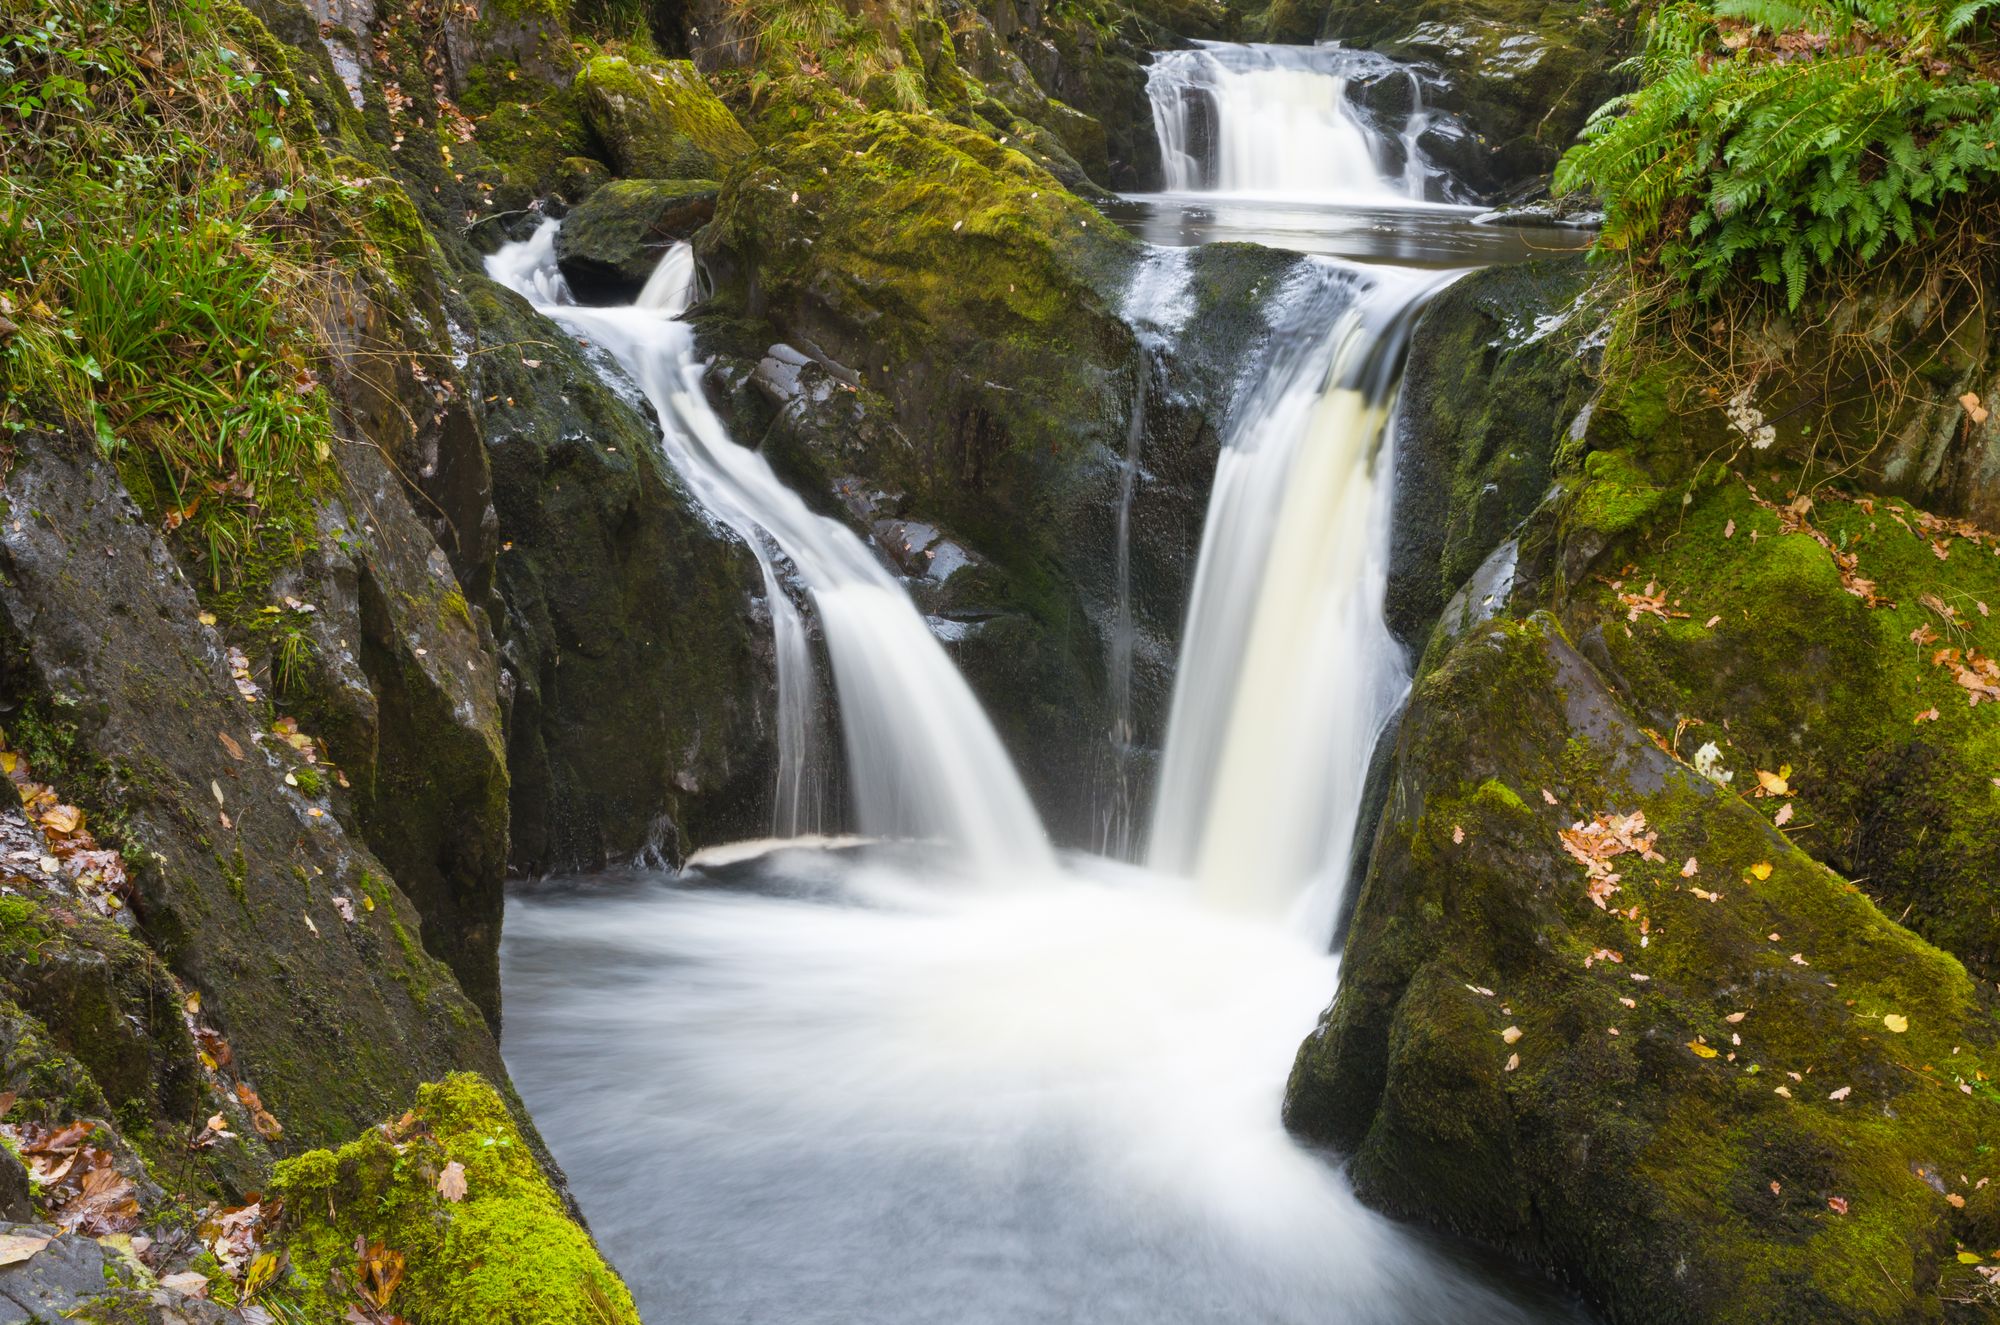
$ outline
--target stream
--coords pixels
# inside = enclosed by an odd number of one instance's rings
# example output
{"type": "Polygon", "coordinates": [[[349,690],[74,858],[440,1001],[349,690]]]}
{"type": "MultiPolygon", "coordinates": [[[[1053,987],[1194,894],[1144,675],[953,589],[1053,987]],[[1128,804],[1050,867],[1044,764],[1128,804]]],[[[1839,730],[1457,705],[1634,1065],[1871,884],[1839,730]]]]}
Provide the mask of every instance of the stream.
{"type": "MultiPolygon", "coordinates": [[[[1398,381],[1410,334],[1427,301],[1467,267],[1580,247],[1580,232],[1508,227],[1452,201],[1450,181],[1421,157],[1422,97],[1388,124],[1350,99],[1356,81],[1402,77],[1379,58],[1334,50],[1212,46],[1160,56],[1150,86],[1171,189],[1112,209],[1155,249],[1125,308],[1141,340],[1185,334],[1185,268],[1175,248],[1244,239],[1320,255],[1275,300],[1271,346],[1234,408],[1210,499],[1156,791],[1116,860],[1051,846],[990,724],[900,584],[847,528],[811,513],[756,454],[732,443],[705,401],[685,310],[695,290],[692,259],[677,247],[632,307],[579,308],[560,285],[547,229],[492,258],[492,273],[604,353],[660,417],[666,458],[706,508],[757,552],[777,634],[783,755],[773,839],[700,853],[684,871],[557,879],[521,889],[509,905],[502,951],[508,1066],[598,1237],[652,1322],[1406,1325],[1587,1320],[1566,1295],[1369,1211],[1352,1194],[1335,1160],[1295,1144],[1278,1117],[1289,1065],[1338,983],[1330,941],[1347,890],[1369,758],[1409,688],[1408,660],[1384,624],[1398,381]],[[806,619],[821,630],[840,714],[856,838],[801,837],[819,740],[806,619]]],[[[1123,495],[1143,479],[1136,428],[1123,495]]]]}

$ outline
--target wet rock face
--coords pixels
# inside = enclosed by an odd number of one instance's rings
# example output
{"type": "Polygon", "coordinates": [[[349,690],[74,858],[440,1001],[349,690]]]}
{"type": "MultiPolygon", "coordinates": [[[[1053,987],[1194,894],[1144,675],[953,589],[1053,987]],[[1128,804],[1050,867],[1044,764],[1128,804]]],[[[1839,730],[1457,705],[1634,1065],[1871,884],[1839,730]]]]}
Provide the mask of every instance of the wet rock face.
{"type": "Polygon", "coordinates": [[[1578,345],[1597,324],[1598,314],[1583,306],[1588,277],[1581,257],[1493,268],[1470,275],[1442,293],[1429,308],[1413,337],[1399,404],[1396,501],[1386,613],[1392,630],[1414,651],[1421,651],[1444,603],[1492,551],[1537,507],[1552,482],[1553,462],[1560,439],[1589,396],[1588,361],[1578,345]]]}
{"type": "Polygon", "coordinates": [[[645,180],[616,180],[596,188],[566,216],[554,242],[559,267],[579,302],[598,304],[628,303],[634,300],[672,243],[690,239],[712,216],[720,186],[709,180],[645,180]]]}
{"type": "Polygon", "coordinates": [[[1572,1279],[1619,1321],[1897,1319],[1952,1292],[1955,1243],[1991,1228],[1995,1160],[1981,1141],[2000,1121],[2000,1100],[1979,1078],[1999,1056],[1989,1002],[1954,960],[1909,933],[1779,833],[1751,801],[1716,786],[1660,749],[1596,669],[1546,615],[1473,629],[1419,685],[1398,745],[1381,838],[1359,899],[1335,1005],[1299,1054],[1285,1104],[1294,1131],[1348,1151],[1358,1191],[1375,1205],[1483,1239],[1572,1279]],[[1592,901],[1593,875],[1561,837],[1604,824],[1640,846],[1601,857],[1602,907],[1592,901]]]}
{"type": "Polygon", "coordinates": [[[1279,0],[1268,15],[1268,39],[1283,42],[1338,41],[1415,63],[1430,76],[1426,103],[1457,117],[1472,135],[1448,120],[1435,126],[1422,142],[1434,158],[1482,196],[1503,197],[1542,190],[1555,163],[1594,109],[1622,89],[1612,70],[1637,40],[1635,15],[1594,0],[1428,0],[1415,4],[1382,4],[1372,0],[1279,0]]]}
{"type": "Polygon", "coordinates": [[[1116,550],[1123,479],[1136,416],[1139,429],[1130,526],[1135,721],[1140,745],[1158,742],[1207,493],[1238,374],[1268,331],[1266,308],[1300,258],[1246,245],[1215,246],[1190,257],[1183,273],[1186,332],[1144,351],[1124,317],[1137,246],[1018,157],[977,135],[889,115],[768,147],[728,186],[700,247],[717,292],[696,314],[705,346],[720,352],[715,384],[739,441],[758,446],[796,489],[867,536],[883,521],[930,525],[964,553],[968,565],[940,583],[918,584],[921,607],[949,623],[953,653],[993,717],[1060,838],[1095,842],[1111,715],[1107,668],[1119,616],[1116,550]],[[870,493],[866,512],[852,512],[832,495],[853,479],[870,493]]]}
{"type": "Polygon", "coordinates": [[[472,359],[501,535],[499,590],[506,603],[502,656],[512,694],[508,734],[514,868],[529,873],[602,866],[648,856],[677,863],[694,843],[757,835],[768,827],[773,683],[766,628],[755,617],[759,579],[748,551],[707,520],[660,459],[651,423],[636,395],[623,399],[605,385],[576,342],[509,292],[475,277],[467,283],[481,345],[495,348],[472,359]]]}
{"type": "Polygon", "coordinates": [[[97,824],[114,827],[133,873],[143,934],[177,974],[199,990],[271,1109],[303,1140],[347,1135],[427,1078],[463,1065],[498,1072],[499,1058],[475,1008],[417,940],[423,922],[373,853],[345,830],[325,799],[284,783],[288,759],[257,729],[225,666],[223,640],[197,620],[200,608],[179,568],[89,445],[50,436],[25,453],[0,492],[13,514],[0,529],[0,629],[8,694],[39,712],[70,754],[64,783],[97,824]],[[375,897],[378,906],[348,925],[330,899],[375,897]],[[247,753],[234,760],[222,735],[247,753]]]}

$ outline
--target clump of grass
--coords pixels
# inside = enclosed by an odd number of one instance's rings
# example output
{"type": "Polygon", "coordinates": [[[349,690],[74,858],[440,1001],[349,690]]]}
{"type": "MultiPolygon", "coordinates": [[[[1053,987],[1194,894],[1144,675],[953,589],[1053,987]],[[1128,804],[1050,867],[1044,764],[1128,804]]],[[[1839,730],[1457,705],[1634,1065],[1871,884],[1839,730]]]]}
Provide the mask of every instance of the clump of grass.
{"type": "Polygon", "coordinates": [[[313,241],[313,214],[339,187],[314,180],[307,159],[318,148],[308,121],[294,116],[282,58],[256,21],[235,6],[204,0],[158,9],[126,0],[0,0],[0,442],[12,447],[36,431],[88,430],[162,528],[194,535],[219,589],[271,535],[294,547],[310,533],[299,495],[329,458],[330,404],[318,380],[325,273],[313,241]]]}

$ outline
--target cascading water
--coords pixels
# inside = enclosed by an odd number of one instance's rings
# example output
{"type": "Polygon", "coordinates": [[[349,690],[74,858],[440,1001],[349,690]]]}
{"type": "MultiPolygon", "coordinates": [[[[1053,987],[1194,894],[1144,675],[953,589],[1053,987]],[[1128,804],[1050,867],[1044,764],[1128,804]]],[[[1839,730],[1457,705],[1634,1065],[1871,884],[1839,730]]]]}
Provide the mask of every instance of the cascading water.
{"type": "MultiPolygon", "coordinates": [[[[827,631],[855,780],[904,797],[932,791],[916,778],[952,778],[949,807],[873,806],[874,818],[964,850],[903,845],[710,853],[679,880],[611,879],[513,900],[503,942],[509,1068],[649,1320],[779,1320],[795,1325],[1445,1325],[1576,1320],[1567,1302],[1466,1263],[1361,1207],[1337,1169],[1293,1143],[1278,1121],[1287,1068],[1338,976],[1328,943],[1371,746],[1408,680],[1382,619],[1395,384],[1410,323],[1444,275],[1316,261],[1281,297],[1268,362],[1235,413],[1207,517],[1151,832],[1154,870],[1086,856],[1050,861],[1010,768],[907,601],[847,531],[815,521],[754,454],[731,445],[701,400],[686,330],[654,308],[582,310],[565,303],[540,257],[516,249],[509,283],[612,352],[660,411],[669,457],[708,507],[758,549],[775,602],[781,553],[791,559],[827,631]],[[1003,887],[981,886],[1013,837],[1032,839],[1003,887]],[[902,724],[949,723],[928,746],[902,724]]],[[[1395,199],[1407,173],[1384,172],[1320,66],[1207,50],[1249,112],[1283,101],[1259,134],[1221,133],[1209,165],[1237,186],[1395,199]]],[[[1145,478],[1140,424],[1122,456],[1113,639],[1114,744],[1131,733],[1130,513],[1145,478]]],[[[1140,268],[1125,309],[1144,346],[1180,335],[1193,301],[1181,256],[1157,253],[1140,268]]],[[[1141,410],[1156,364],[1149,354],[1134,388],[1141,410]]]]}
{"type": "Polygon", "coordinates": [[[1417,140],[1427,122],[1414,76],[1379,55],[1335,47],[1298,47],[1209,43],[1191,49],[1157,53],[1148,71],[1148,92],[1169,193],[1204,192],[1403,206],[1424,200],[1437,173],[1424,159],[1417,140]],[[1394,133],[1395,146],[1355,107],[1349,91],[1358,78],[1408,80],[1415,93],[1413,106],[1394,133]]]}
{"type": "Polygon", "coordinates": [[[691,250],[681,243],[666,255],[633,306],[596,309],[573,304],[554,262],[555,222],[546,222],[529,239],[508,245],[488,260],[489,275],[530,300],[543,313],[609,354],[645,395],[659,421],[666,458],[704,507],[748,544],[760,564],[777,642],[781,771],[777,795],[779,832],[798,830],[816,707],[806,630],[780,579],[778,557],[788,558],[816,609],[834,674],[859,827],[871,835],[939,840],[966,851],[979,873],[996,878],[1049,868],[1052,860],[1041,824],[991,725],[902,588],[854,533],[811,510],[781,482],[761,455],[732,443],[702,392],[691,330],[678,320],[692,300],[696,275],[691,250]]]}
{"type": "Polygon", "coordinates": [[[1385,268],[1366,271],[1325,262],[1312,268],[1278,337],[1279,349],[1219,459],[1193,591],[1155,805],[1148,863],[1160,871],[1192,877],[1213,904],[1267,914],[1294,914],[1303,934],[1328,935],[1345,878],[1370,753],[1409,682],[1405,660],[1383,619],[1393,458],[1388,423],[1403,344],[1420,308],[1450,276],[1385,268]]]}

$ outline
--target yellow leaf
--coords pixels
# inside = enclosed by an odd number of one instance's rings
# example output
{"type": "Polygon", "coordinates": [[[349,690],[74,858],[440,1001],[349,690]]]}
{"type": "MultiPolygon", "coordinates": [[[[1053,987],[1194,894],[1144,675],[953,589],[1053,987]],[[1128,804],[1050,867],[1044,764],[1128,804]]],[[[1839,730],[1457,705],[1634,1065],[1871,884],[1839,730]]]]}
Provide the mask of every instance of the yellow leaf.
{"type": "Polygon", "coordinates": [[[282,1265],[281,1253],[267,1251],[259,1254],[252,1262],[243,1281],[242,1296],[246,1299],[253,1298],[273,1281],[282,1265]]]}
{"type": "Polygon", "coordinates": [[[82,825],[82,813],[73,805],[59,804],[40,815],[40,821],[44,827],[55,833],[67,835],[75,832],[82,825]]]}
{"type": "Polygon", "coordinates": [[[1515,1043],[1522,1038],[1523,1032],[1516,1026],[1511,1025],[1500,1033],[1504,1042],[1510,1045],[1515,1043]]]}
{"type": "Polygon", "coordinates": [[[1886,1029],[1893,1033],[1906,1033],[1909,1024],[1907,1018],[1899,1014],[1891,1013],[1883,1016],[1883,1023],[1886,1029]]]}
{"type": "Polygon", "coordinates": [[[1985,1259],[1976,1253],[1962,1251],[1956,1254],[1958,1263],[1968,1265],[1981,1265],[1985,1259]]]}
{"type": "Polygon", "coordinates": [[[10,751],[0,752],[0,773],[10,777],[15,773],[19,765],[18,755],[10,751]]]}
{"type": "Polygon", "coordinates": [[[1768,880],[1773,872],[1773,867],[1770,863],[1760,862],[1750,867],[1750,874],[1760,881],[1768,880]]]}
{"type": "Polygon", "coordinates": [[[1760,770],[1755,771],[1759,786],[1759,794],[1769,796],[1784,796],[1790,794],[1789,776],[1791,769],[1789,765],[1785,765],[1776,773],[1760,770]]]}
{"type": "Polygon", "coordinates": [[[1707,1045],[1692,1041],[1687,1043],[1687,1047],[1698,1056],[1708,1060],[1718,1057],[1718,1051],[1707,1045]]]}

